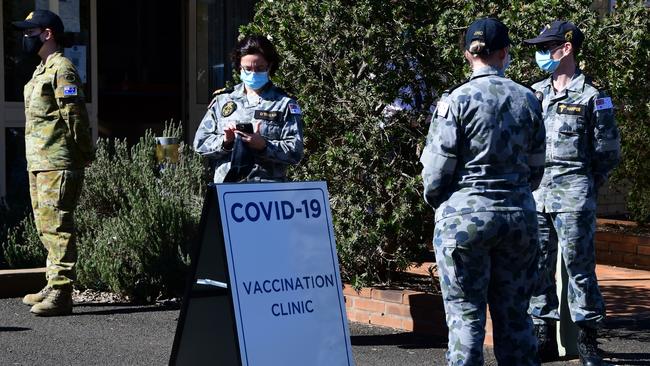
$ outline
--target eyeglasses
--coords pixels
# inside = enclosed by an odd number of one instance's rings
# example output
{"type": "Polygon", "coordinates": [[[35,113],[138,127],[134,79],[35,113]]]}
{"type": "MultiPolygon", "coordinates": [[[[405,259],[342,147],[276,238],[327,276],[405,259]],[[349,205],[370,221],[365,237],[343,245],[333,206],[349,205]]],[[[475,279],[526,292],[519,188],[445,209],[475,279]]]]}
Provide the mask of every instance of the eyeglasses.
{"type": "Polygon", "coordinates": [[[241,67],[244,71],[249,72],[265,72],[269,70],[269,66],[267,65],[262,64],[260,65],[241,65],[241,67]]]}
{"type": "Polygon", "coordinates": [[[563,46],[566,43],[543,43],[545,44],[540,44],[536,46],[537,51],[545,52],[546,51],[553,52],[557,49],[563,46]]]}

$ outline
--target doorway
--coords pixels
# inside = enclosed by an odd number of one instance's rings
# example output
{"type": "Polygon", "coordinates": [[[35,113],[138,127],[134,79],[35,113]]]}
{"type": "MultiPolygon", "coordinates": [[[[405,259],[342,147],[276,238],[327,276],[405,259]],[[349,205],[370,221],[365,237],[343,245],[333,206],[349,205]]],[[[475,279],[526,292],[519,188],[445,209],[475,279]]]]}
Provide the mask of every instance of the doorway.
{"type": "Polygon", "coordinates": [[[146,129],[151,129],[160,136],[166,122],[172,120],[176,123],[184,119],[184,86],[185,44],[185,1],[134,0],[130,1],[98,1],[98,23],[98,111],[99,133],[101,137],[124,138],[132,144],[142,137],[146,129]]]}

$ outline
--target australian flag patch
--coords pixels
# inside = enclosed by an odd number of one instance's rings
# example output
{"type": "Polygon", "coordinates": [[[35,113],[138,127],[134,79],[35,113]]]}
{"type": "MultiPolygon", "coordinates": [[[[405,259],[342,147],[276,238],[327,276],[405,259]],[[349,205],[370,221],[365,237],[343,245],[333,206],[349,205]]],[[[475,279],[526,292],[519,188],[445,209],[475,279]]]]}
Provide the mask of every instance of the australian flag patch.
{"type": "Polygon", "coordinates": [[[78,95],[77,91],[77,87],[73,85],[69,85],[71,86],[64,86],[63,89],[63,95],[66,96],[76,96],[78,95]]]}

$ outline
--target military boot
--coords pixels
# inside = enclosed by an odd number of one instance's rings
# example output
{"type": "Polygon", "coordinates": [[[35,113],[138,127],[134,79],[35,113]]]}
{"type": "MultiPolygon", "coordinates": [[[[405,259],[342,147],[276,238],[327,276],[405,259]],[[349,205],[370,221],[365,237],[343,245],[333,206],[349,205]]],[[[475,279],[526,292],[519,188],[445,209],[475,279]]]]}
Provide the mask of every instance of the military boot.
{"type": "Polygon", "coordinates": [[[534,330],[538,343],[538,356],[541,362],[547,362],[556,361],[559,357],[557,347],[557,343],[555,339],[555,321],[549,322],[548,321],[541,324],[534,324],[534,330]]]}
{"type": "Polygon", "coordinates": [[[597,341],[597,330],[584,327],[579,327],[577,343],[579,356],[581,361],[584,366],[600,366],[605,365],[601,357],[598,352],[597,341]]]}
{"type": "Polygon", "coordinates": [[[72,291],[68,288],[58,289],[60,288],[53,288],[41,302],[33,305],[30,311],[39,316],[53,316],[68,315],[72,313],[72,291]]]}
{"type": "Polygon", "coordinates": [[[49,293],[52,289],[51,287],[46,285],[43,289],[36,293],[25,295],[22,301],[24,304],[32,306],[44,300],[49,293]]]}

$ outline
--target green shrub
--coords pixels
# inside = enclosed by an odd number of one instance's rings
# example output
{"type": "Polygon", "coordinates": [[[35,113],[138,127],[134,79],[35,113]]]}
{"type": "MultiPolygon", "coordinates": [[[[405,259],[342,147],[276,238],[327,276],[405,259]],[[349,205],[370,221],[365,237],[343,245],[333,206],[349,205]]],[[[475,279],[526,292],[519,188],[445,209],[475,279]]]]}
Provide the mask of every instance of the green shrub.
{"type": "MultiPolygon", "coordinates": [[[[155,156],[155,140],[150,130],[136,144],[129,148],[127,141],[99,139],[97,143],[96,159],[86,170],[86,176],[80,201],[75,213],[77,229],[77,245],[79,256],[77,266],[77,287],[111,291],[146,301],[154,299],[158,296],[179,296],[183,287],[188,261],[189,246],[196,232],[201,213],[203,197],[208,179],[207,172],[200,157],[182,142],[179,149],[179,163],[166,165],[161,170],[155,156]]],[[[36,233],[31,215],[11,231],[3,252],[11,267],[26,266],[43,266],[45,262],[44,251],[36,233]]],[[[183,134],[181,128],[170,125],[165,128],[163,135],[182,138],[183,134]]]]}
{"type": "Polygon", "coordinates": [[[40,240],[34,224],[34,220],[32,215],[27,215],[15,227],[8,229],[6,242],[2,246],[5,260],[10,268],[27,268],[42,267],[46,261],[47,253],[40,240]]]}
{"type": "MultiPolygon", "coordinates": [[[[496,16],[509,26],[514,43],[511,52],[514,60],[507,76],[529,84],[543,76],[534,62],[534,50],[520,45],[523,39],[534,37],[544,25],[558,18],[571,19],[583,29],[587,37],[582,58],[586,71],[610,90],[619,110],[618,119],[624,133],[637,128],[647,134],[648,109],[647,66],[648,15],[641,1],[619,1],[618,12],[611,16],[601,17],[589,9],[592,0],[496,1],[492,2],[421,0],[397,1],[371,0],[286,0],[281,3],[269,1],[259,2],[253,23],[240,29],[243,34],[261,33],[271,37],[284,60],[275,81],[297,95],[304,110],[306,161],[292,172],[294,179],[327,180],[329,188],[342,273],[345,280],[359,286],[386,280],[387,269],[403,269],[416,258],[424,243],[429,242],[433,229],[431,209],[425,206],[420,195],[421,189],[419,155],[427,133],[426,110],[444,89],[466,79],[470,72],[459,47],[464,29],[477,17],[496,16]],[[414,102],[413,96],[403,93],[405,85],[423,95],[425,109],[398,112],[390,118],[383,115],[384,108],[399,96],[408,102],[414,102]]],[[[649,148],[638,149],[643,133],[633,139],[625,136],[625,158],[630,159],[632,145],[639,156],[632,165],[643,170],[643,181],[639,180],[626,168],[619,170],[619,175],[639,183],[633,190],[633,196],[647,189],[649,148]]],[[[642,198],[650,203],[650,194],[642,198]]]]}
{"type": "MultiPolygon", "coordinates": [[[[206,170],[200,158],[187,144],[181,143],[178,164],[168,164],[160,171],[155,156],[155,140],[150,130],[130,150],[125,141],[100,139],[97,144],[97,159],[86,171],[86,180],[76,216],[79,233],[78,286],[112,291],[142,299],[151,299],[159,295],[179,295],[184,284],[185,272],[188,262],[189,245],[197,229],[202,207],[202,201],[208,179],[206,170]]],[[[182,129],[167,127],[164,136],[182,137],[182,129]]]]}

